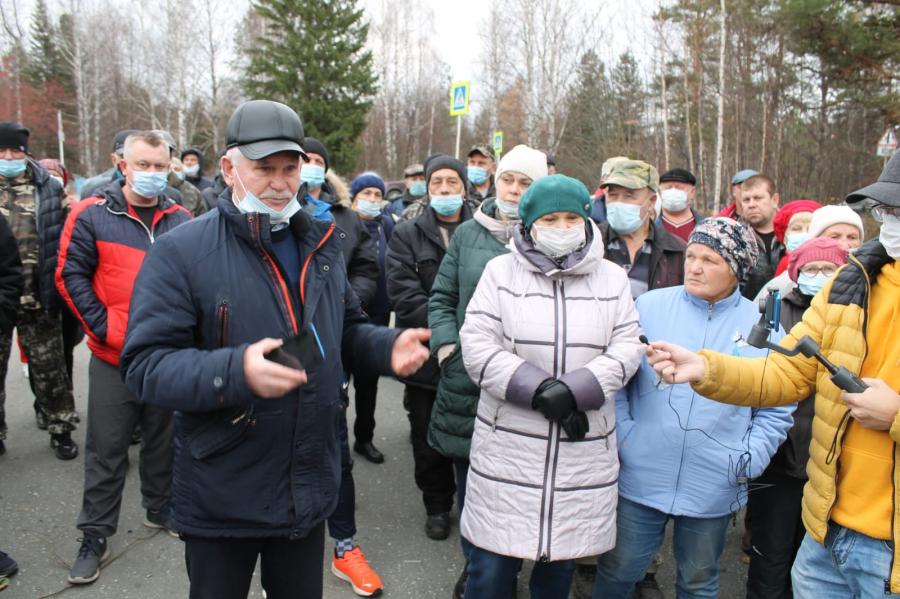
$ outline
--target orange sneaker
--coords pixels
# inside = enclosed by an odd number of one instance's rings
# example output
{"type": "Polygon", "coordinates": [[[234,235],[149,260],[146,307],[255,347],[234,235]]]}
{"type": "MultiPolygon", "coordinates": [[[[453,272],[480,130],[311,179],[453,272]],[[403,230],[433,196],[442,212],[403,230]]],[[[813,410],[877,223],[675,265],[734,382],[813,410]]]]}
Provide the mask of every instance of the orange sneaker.
{"type": "Polygon", "coordinates": [[[355,594],[366,597],[380,595],[382,591],[382,582],[380,578],[367,561],[360,547],[356,546],[351,551],[347,551],[340,558],[333,554],[331,569],[333,574],[339,578],[350,583],[355,594]]]}

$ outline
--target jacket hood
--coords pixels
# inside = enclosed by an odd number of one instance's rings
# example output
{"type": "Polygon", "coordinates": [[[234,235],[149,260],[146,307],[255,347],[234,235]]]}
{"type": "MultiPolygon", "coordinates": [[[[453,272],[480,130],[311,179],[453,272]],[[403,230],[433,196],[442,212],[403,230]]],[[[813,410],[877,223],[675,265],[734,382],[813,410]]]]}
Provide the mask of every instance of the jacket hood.
{"type": "Polygon", "coordinates": [[[326,199],[331,203],[340,205],[349,208],[352,204],[348,185],[343,179],[332,170],[328,170],[325,177],[327,181],[323,185],[323,192],[326,184],[330,187],[329,192],[330,198],[326,199]]]}
{"type": "Polygon", "coordinates": [[[484,202],[480,208],[474,213],[474,219],[492,235],[497,241],[505,246],[510,242],[515,230],[519,225],[521,221],[504,221],[496,218],[496,204],[494,198],[490,198],[484,202]]]}
{"type": "Polygon", "coordinates": [[[508,246],[511,252],[523,265],[526,269],[535,272],[540,272],[549,277],[557,275],[584,275],[596,271],[604,257],[604,249],[601,235],[596,225],[591,219],[587,219],[587,241],[585,246],[558,261],[547,256],[535,248],[530,236],[521,224],[515,228],[514,235],[508,246]]]}

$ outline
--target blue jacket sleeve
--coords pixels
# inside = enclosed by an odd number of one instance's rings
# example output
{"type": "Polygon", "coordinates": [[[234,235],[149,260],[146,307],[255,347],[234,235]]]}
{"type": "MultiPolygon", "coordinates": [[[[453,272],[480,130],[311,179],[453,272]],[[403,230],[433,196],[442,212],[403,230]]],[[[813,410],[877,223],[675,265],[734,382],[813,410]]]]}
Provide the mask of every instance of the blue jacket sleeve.
{"type": "Polygon", "coordinates": [[[179,411],[213,411],[224,407],[250,404],[254,400],[244,377],[243,358],[246,345],[210,350],[198,349],[195,345],[195,331],[200,324],[198,310],[192,302],[191,282],[181,256],[171,237],[167,235],[157,240],[148,252],[136,281],[132,297],[126,341],[121,356],[121,372],[127,387],[144,402],[179,411]]]}

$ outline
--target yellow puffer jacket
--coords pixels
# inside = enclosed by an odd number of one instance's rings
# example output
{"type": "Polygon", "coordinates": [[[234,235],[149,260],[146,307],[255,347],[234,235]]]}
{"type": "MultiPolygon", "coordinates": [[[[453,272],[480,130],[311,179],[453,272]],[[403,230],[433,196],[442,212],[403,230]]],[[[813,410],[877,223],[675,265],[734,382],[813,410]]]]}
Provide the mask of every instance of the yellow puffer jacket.
{"type": "MultiPolygon", "coordinates": [[[[801,400],[815,390],[815,410],[807,474],[809,479],[804,489],[802,517],[806,529],[817,542],[824,544],[831,512],[836,499],[836,483],[843,438],[850,412],[840,400],[841,391],[830,380],[828,371],[815,360],[799,355],[791,358],[772,352],[767,358],[743,359],[702,349],[707,368],[705,378],[692,386],[698,394],[726,403],[757,407],[782,405],[801,400]]],[[[844,366],[858,375],[867,353],[866,334],[868,304],[871,287],[882,267],[892,261],[879,242],[875,240],[864,245],[814,299],[802,319],[780,343],[790,349],[806,334],[820,345],[822,354],[835,364],[844,366]]],[[[889,431],[895,443],[892,483],[894,491],[892,533],[895,548],[890,577],[891,593],[900,593],[900,545],[896,542],[900,537],[900,469],[896,468],[900,460],[900,413],[889,431]]]]}

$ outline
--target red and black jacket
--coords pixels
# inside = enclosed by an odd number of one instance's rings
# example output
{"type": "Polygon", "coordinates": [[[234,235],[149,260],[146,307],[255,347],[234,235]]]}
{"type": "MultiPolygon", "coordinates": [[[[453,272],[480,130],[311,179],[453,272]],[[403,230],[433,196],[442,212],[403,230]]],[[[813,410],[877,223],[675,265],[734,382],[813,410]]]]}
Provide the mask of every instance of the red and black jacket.
{"type": "Polygon", "coordinates": [[[66,221],[61,238],[56,274],[56,285],[63,299],[82,324],[89,337],[88,344],[94,355],[112,365],[117,366],[125,337],[130,302],[134,283],[147,251],[156,238],[190,219],[191,213],[166,197],[160,197],[159,209],[149,230],[124,198],[121,184],[104,187],[99,196],[86,198],[74,206],[66,221]]]}

